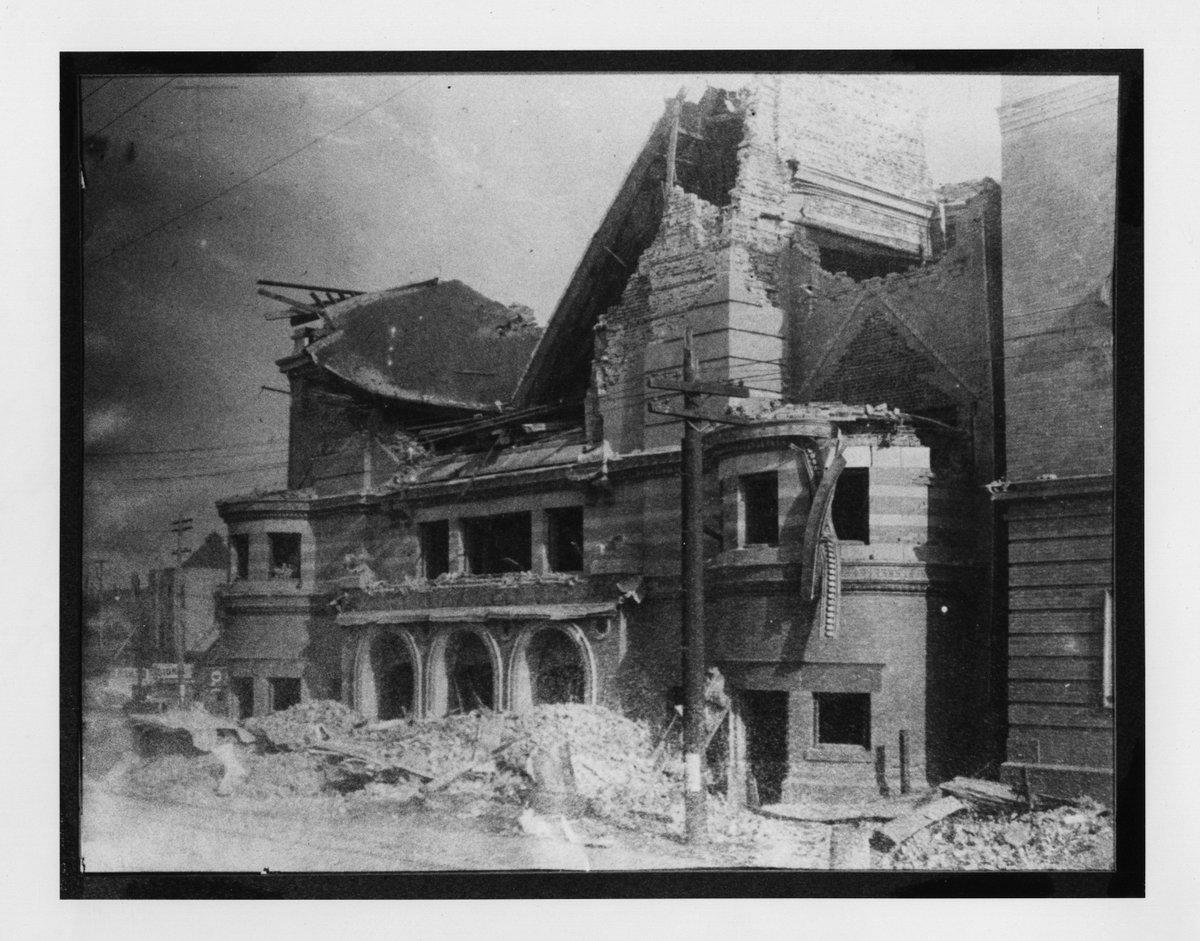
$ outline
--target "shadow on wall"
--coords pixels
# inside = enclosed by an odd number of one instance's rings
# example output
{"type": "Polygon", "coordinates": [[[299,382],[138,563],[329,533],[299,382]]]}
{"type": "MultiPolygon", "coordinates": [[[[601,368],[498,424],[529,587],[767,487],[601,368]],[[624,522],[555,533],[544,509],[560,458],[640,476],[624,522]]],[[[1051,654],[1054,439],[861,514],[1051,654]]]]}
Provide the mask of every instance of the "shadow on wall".
{"type": "Polygon", "coordinates": [[[658,726],[670,721],[672,706],[672,689],[682,683],[679,613],[665,606],[645,603],[628,618],[628,648],[616,671],[612,685],[616,701],[612,703],[629,717],[658,726]]]}

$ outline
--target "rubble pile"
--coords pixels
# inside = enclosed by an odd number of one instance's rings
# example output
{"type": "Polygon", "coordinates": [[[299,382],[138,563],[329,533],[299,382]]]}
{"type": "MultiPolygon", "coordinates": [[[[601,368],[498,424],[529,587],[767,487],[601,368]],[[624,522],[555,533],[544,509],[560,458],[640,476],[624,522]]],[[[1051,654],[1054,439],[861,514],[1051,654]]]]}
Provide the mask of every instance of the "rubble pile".
{"type": "MultiPolygon", "coordinates": [[[[340,790],[351,791],[370,785],[405,785],[404,792],[416,794],[413,784],[426,794],[443,790],[469,792],[484,799],[521,802],[536,788],[578,796],[587,810],[602,817],[637,811],[662,812],[670,779],[654,769],[651,735],[646,727],[603,708],[572,704],[541,706],[521,714],[472,713],[433,720],[399,720],[351,728],[347,734],[314,742],[312,733],[295,735],[291,747],[325,759],[330,782],[340,790]]],[[[396,792],[376,787],[377,792],[394,796],[396,792]]]]}
{"type": "Polygon", "coordinates": [[[239,756],[246,775],[238,784],[236,792],[245,798],[273,800],[278,798],[319,796],[327,787],[327,778],[319,759],[304,752],[258,753],[252,750],[246,750],[239,756]]]}
{"type": "Polygon", "coordinates": [[[338,702],[331,700],[311,700],[265,716],[246,719],[242,724],[249,731],[272,747],[283,749],[296,749],[348,733],[365,722],[360,714],[338,702]]]}
{"type": "Polygon", "coordinates": [[[992,813],[976,810],[946,818],[915,834],[889,853],[875,854],[875,866],[886,869],[1031,870],[1111,869],[1114,859],[1112,818],[1107,808],[1097,803],[1085,800],[1076,805],[1062,805],[1052,809],[1017,813],[992,813]]]}
{"type": "MultiPolygon", "coordinates": [[[[311,701],[285,711],[243,723],[263,745],[259,753],[243,749],[246,775],[237,787],[240,795],[269,797],[317,794],[324,788],[356,795],[406,801],[439,793],[465,795],[485,801],[521,805],[539,792],[563,799],[562,810],[587,814],[642,829],[648,824],[682,825],[681,787],[675,761],[662,770],[655,766],[654,742],[647,727],[604,708],[572,704],[540,706],[521,714],[474,713],[431,720],[402,719],[368,724],[357,713],[335,702],[311,701]]],[[[205,781],[211,788],[214,769],[205,781]]]]}

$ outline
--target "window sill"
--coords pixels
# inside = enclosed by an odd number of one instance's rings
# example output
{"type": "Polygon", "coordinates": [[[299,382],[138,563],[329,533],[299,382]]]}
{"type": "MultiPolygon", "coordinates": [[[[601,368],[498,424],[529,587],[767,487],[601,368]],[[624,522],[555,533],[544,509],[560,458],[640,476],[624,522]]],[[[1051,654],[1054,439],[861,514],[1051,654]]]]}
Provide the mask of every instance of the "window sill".
{"type": "Polygon", "coordinates": [[[810,747],[805,750],[804,757],[806,761],[841,763],[870,763],[873,759],[872,753],[867,749],[857,745],[837,745],[831,744],[810,747]]]}

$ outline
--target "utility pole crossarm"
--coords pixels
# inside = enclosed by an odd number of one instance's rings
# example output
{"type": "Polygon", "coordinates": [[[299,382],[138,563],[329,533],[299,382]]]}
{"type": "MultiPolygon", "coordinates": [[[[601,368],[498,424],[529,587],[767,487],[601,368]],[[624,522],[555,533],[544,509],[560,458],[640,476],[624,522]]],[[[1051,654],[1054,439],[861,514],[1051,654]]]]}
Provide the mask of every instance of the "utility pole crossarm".
{"type": "Polygon", "coordinates": [[[731,383],[725,383],[709,381],[684,381],[662,377],[647,380],[649,388],[662,391],[672,391],[697,394],[717,395],[725,397],[750,398],[750,391],[743,386],[731,383]]]}
{"type": "Polygon", "coordinates": [[[739,425],[745,425],[753,423],[748,418],[720,413],[700,406],[689,408],[673,408],[651,400],[647,405],[649,412],[694,421],[701,421],[739,425]]]}

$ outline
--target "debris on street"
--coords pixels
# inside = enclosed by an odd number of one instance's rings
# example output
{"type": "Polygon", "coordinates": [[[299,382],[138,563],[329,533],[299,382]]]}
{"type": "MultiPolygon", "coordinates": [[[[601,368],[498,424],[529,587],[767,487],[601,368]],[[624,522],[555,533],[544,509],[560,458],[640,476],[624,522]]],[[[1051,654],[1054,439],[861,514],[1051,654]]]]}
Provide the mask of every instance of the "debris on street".
{"type": "MultiPolygon", "coordinates": [[[[189,736],[193,745],[173,749],[153,748],[115,766],[106,783],[144,795],[196,804],[231,801],[276,811],[324,800],[333,813],[367,813],[371,807],[445,814],[493,831],[594,847],[611,846],[616,842],[684,844],[683,772],[677,746],[645,725],[601,707],[574,704],[542,705],[522,713],[475,712],[438,719],[402,719],[371,723],[339,702],[311,701],[240,725],[196,710],[128,717],[131,725],[154,735],[189,736]]],[[[1031,812],[1023,795],[993,781],[958,778],[918,794],[836,801],[811,797],[754,812],[731,804],[714,792],[707,801],[708,843],[697,851],[714,864],[824,869],[891,869],[1104,868],[1112,864],[1112,819],[1101,805],[1082,804],[1031,812]]]]}
{"type": "Polygon", "coordinates": [[[915,834],[936,822],[966,809],[966,805],[956,797],[951,796],[941,798],[915,808],[912,812],[894,820],[875,831],[872,842],[879,849],[888,850],[904,842],[915,834]]]}
{"type": "Polygon", "coordinates": [[[957,797],[974,807],[985,810],[1000,811],[1012,811],[1027,808],[1027,799],[1018,794],[1014,789],[1001,783],[979,779],[960,776],[939,785],[939,789],[945,793],[957,797]]]}
{"type": "Polygon", "coordinates": [[[875,868],[893,869],[1024,870],[1109,870],[1114,864],[1114,840],[1111,813],[1100,804],[1084,801],[1077,806],[1063,805],[1047,810],[993,813],[972,810],[946,817],[915,833],[888,853],[874,853],[875,868]]]}

